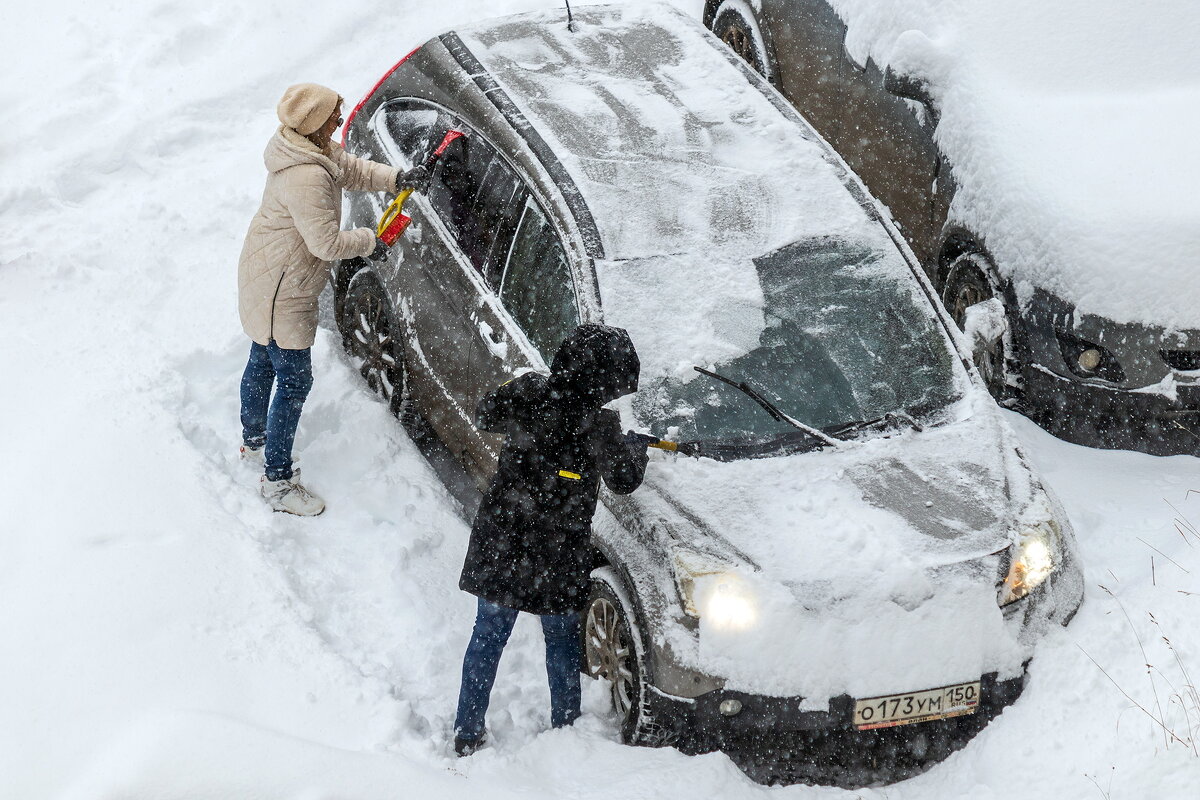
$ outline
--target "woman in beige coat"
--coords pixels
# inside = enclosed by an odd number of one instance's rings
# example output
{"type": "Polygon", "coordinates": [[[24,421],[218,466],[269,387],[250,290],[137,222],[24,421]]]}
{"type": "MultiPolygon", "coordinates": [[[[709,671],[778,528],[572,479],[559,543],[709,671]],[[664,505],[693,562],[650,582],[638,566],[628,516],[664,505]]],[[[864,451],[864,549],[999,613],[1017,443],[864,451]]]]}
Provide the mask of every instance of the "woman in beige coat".
{"type": "Polygon", "coordinates": [[[241,383],[242,458],[265,464],[260,484],[263,496],[275,510],[311,516],[323,512],[325,503],[299,482],[299,469],[292,466],[291,452],[301,411],[312,382],[310,350],[316,337],[318,296],[327,281],[332,261],[360,257],[383,258],[388,250],[369,228],[341,231],[341,190],[395,192],[408,185],[423,191],[429,179],[423,166],[402,174],[388,166],[348,155],[332,138],[341,123],[342,98],[331,89],[314,84],[299,84],[286,91],[276,110],[281,124],[263,154],[268,174],[261,205],[250,224],[239,262],[239,307],[244,330],[252,340],[249,359],[241,383]]]}

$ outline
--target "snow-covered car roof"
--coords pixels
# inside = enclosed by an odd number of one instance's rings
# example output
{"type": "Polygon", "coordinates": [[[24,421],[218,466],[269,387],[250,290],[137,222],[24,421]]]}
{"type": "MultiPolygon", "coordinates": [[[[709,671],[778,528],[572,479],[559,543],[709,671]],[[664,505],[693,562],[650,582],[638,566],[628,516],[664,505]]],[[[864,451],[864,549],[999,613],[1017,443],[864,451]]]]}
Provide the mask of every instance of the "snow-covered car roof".
{"type": "Polygon", "coordinates": [[[569,170],[594,217],[609,261],[685,253],[705,253],[732,246],[750,257],[818,233],[877,238],[884,233],[846,189],[840,172],[827,159],[820,144],[762,92],[748,84],[744,72],[697,21],[665,5],[644,4],[577,9],[572,33],[562,10],[509,17],[457,30],[464,44],[507,92],[569,170]]]}
{"type": "Polygon", "coordinates": [[[666,5],[589,6],[576,13],[573,33],[559,10],[503,18],[456,31],[462,42],[509,97],[567,170],[593,216],[604,251],[596,266],[606,322],[628,328],[641,356],[643,380],[696,378],[691,365],[725,363],[754,349],[769,323],[757,258],[803,241],[837,242],[871,254],[863,263],[880,280],[909,293],[913,312],[933,318],[934,309],[876,208],[829,149],[778,95],[747,82],[748,71],[697,21],[666,5]]]}
{"type": "Polygon", "coordinates": [[[1001,0],[983,3],[952,0],[828,0],[847,24],[850,56],[863,63],[868,59],[925,81],[941,112],[935,138],[952,162],[959,189],[950,218],[983,235],[1000,268],[1013,278],[1020,294],[1037,285],[1089,312],[1121,322],[1145,322],[1183,328],[1200,328],[1200,284],[1195,277],[1200,244],[1200,155],[1195,134],[1200,125],[1200,2],[1181,0],[1142,4],[1119,0],[1001,0]]]}

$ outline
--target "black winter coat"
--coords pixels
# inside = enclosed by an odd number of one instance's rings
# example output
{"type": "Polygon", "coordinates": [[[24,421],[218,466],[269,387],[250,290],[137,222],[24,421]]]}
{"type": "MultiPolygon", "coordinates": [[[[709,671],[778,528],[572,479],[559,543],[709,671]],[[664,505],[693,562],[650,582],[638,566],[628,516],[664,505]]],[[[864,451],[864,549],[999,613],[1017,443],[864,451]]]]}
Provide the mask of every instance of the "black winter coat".
{"type": "Polygon", "coordinates": [[[555,358],[550,377],[529,372],[488,394],[478,405],[477,426],[482,430],[506,435],[496,472],[474,522],[468,551],[460,580],[460,588],[499,605],[536,614],[556,614],[580,610],[586,602],[589,574],[597,562],[590,536],[600,479],[616,494],[631,493],[642,481],[647,458],[644,444],[629,444],[621,431],[618,413],[600,407],[606,402],[636,389],[639,364],[625,331],[598,325],[583,325],[567,338],[555,358]]]}

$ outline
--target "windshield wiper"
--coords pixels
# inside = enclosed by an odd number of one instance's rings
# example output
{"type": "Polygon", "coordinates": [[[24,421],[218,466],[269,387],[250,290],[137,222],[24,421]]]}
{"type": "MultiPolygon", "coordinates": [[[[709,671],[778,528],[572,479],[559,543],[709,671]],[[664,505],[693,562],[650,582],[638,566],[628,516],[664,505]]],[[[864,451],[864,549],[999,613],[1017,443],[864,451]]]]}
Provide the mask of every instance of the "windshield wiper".
{"type": "Polygon", "coordinates": [[[889,411],[881,416],[873,419],[856,421],[837,426],[828,432],[832,435],[840,437],[846,434],[877,427],[883,429],[901,423],[907,424],[910,428],[918,432],[923,431],[923,426],[912,416],[904,410],[889,411]]]}
{"type": "Polygon", "coordinates": [[[786,414],[765,398],[756,390],[744,382],[738,382],[709,370],[694,365],[694,370],[702,374],[723,382],[738,389],[752,399],[770,415],[775,420],[786,423],[828,446],[837,447],[841,440],[832,437],[816,428],[807,425],[786,414]]]}

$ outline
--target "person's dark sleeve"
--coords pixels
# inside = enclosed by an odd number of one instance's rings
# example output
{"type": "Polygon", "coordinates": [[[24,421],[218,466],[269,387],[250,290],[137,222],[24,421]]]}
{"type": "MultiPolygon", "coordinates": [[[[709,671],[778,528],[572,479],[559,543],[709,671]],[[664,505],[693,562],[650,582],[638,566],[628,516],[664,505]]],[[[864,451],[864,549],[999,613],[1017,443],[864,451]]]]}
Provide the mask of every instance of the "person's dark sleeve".
{"type": "Polygon", "coordinates": [[[639,487],[643,479],[648,457],[644,444],[627,442],[621,431],[619,417],[614,411],[606,409],[601,411],[601,445],[598,461],[604,482],[615,494],[629,494],[639,487]]]}
{"type": "Polygon", "coordinates": [[[490,392],[481,399],[477,406],[476,413],[476,427],[482,431],[502,434],[506,433],[508,424],[513,419],[513,409],[521,389],[521,382],[519,378],[504,384],[490,392]]]}

